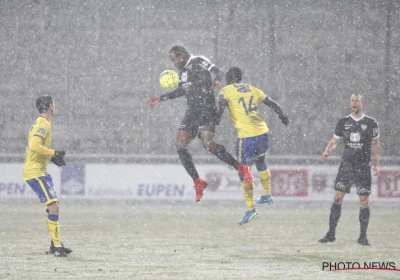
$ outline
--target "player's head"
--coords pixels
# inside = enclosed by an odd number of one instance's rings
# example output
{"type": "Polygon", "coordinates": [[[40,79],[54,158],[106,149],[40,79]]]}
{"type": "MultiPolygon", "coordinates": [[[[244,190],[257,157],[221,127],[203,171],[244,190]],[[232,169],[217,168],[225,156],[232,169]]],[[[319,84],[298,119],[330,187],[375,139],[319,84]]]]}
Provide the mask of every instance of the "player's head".
{"type": "Polygon", "coordinates": [[[351,95],[350,103],[351,109],[353,114],[357,114],[362,112],[362,109],[364,105],[364,99],[362,95],[358,93],[355,93],[351,95]]]}
{"type": "Polygon", "coordinates": [[[234,83],[239,83],[242,79],[242,71],[240,68],[236,67],[232,67],[227,71],[226,76],[226,81],[228,85],[234,83]]]}
{"type": "Polygon", "coordinates": [[[180,70],[182,70],[186,64],[190,56],[190,55],[187,50],[183,47],[179,45],[175,45],[177,46],[173,46],[169,52],[169,57],[172,62],[175,66],[177,68],[180,70]]]}
{"type": "Polygon", "coordinates": [[[52,114],[54,114],[54,109],[55,109],[53,97],[46,95],[45,96],[41,96],[37,98],[36,102],[36,106],[40,114],[41,113],[45,113],[51,111],[52,114]]]}

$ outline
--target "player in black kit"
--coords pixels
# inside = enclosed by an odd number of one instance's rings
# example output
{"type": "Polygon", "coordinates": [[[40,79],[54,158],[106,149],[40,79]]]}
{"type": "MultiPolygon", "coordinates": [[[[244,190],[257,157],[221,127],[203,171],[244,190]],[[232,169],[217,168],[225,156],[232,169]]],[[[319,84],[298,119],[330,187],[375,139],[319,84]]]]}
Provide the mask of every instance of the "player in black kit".
{"type": "Polygon", "coordinates": [[[322,156],[322,161],[326,161],[331,152],[336,148],[338,141],[342,138],[345,145],[334,187],[335,191],[333,203],[331,207],[329,222],[329,229],[326,235],[322,238],[318,240],[320,243],[335,242],[335,230],[341,214],[341,206],[345,193],[349,193],[352,185],[355,184],[360,201],[360,210],[359,214],[360,228],[360,235],[358,239],[358,244],[370,246],[366,234],[370,216],[369,201],[369,197],[371,190],[371,152],[372,150],[374,175],[379,175],[379,168],[380,146],[378,124],[376,120],[363,114],[364,101],[362,95],[357,93],[352,95],[350,103],[352,114],[339,120],[336,127],[333,138],[328,144],[322,156]]]}
{"type": "Polygon", "coordinates": [[[192,140],[197,136],[201,139],[203,147],[215,155],[221,160],[232,166],[239,171],[239,176],[246,182],[248,186],[252,186],[252,176],[248,166],[238,163],[234,157],[222,145],[215,143],[213,139],[217,117],[216,110],[216,103],[213,88],[220,88],[220,81],[219,70],[210,60],[203,56],[194,56],[188,53],[184,47],[180,46],[173,46],[169,52],[169,58],[178,69],[180,82],[178,88],[168,93],[158,96],[152,96],[148,98],[147,102],[151,107],[159,103],[159,102],[180,97],[185,95],[187,102],[187,110],[178,131],[175,145],[181,162],[185,169],[192,178],[194,182],[194,186],[196,193],[196,203],[201,199],[204,190],[207,186],[207,182],[200,178],[187,147],[192,140]],[[216,75],[213,82],[211,74],[216,75]]]}

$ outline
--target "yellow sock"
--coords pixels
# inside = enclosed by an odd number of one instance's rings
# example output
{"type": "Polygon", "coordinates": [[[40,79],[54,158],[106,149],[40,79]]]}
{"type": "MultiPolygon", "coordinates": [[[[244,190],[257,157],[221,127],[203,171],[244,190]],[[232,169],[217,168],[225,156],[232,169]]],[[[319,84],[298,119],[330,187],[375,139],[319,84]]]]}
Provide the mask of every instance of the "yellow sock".
{"type": "Polygon", "coordinates": [[[52,221],[48,219],[47,220],[47,224],[48,230],[50,237],[53,242],[54,246],[57,247],[61,246],[60,240],[59,223],[58,221],[52,221]]]}
{"type": "Polygon", "coordinates": [[[253,209],[255,205],[254,198],[254,182],[251,187],[248,187],[246,183],[244,182],[242,182],[242,188],[243,194],[248,211],[253,209]]]}
{"type": "Polygon", "coordinates": [[[263,195],[271,194],[270,193],[270,173],[269,169],[265,169],[267,170],[259,171],[259,173],[260,179],[263,190],[263,195]]]}

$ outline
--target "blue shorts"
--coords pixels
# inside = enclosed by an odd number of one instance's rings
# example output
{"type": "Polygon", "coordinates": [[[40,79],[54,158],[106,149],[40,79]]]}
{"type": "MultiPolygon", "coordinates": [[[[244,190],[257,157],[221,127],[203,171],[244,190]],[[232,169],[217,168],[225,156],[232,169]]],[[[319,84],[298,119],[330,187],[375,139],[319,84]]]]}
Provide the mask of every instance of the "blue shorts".
{"type": "Polygon", "coordinates": [[[51,175],[49,174],[45,176],[43,176],[26,181],[28,184],[37,195],[39,197],[41,204],[42,205],[46,206],[53,202],[59,201],[58,200],[58,199],[54,186],[51,175]]]}
{"type": "Polygon", "coordinates": [[[254,137],[238,139],[236,143],[236,155],[238,162],[243,164],[250,165],[254,164],[257,159],[261,156],[265,155],[269,148],[269,133],[267,133],[262,135],[254,137]]]}

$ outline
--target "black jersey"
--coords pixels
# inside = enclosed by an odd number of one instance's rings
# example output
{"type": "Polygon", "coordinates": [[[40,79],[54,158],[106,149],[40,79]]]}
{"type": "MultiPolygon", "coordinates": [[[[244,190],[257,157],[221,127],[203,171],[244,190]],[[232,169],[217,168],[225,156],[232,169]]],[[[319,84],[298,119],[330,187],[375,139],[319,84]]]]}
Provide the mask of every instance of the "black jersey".
{"type": "Polygon", "coordinates": [[[201,112],[205,113],[210,112],[214,113],[216,109],[216,103],[213,89],[211,88],[212,84],[211,72],[210,71],[212,67],[217,67],[209,61],[205,56],[195,56],[191,55],[188,61],[184,67],[179,73],[180,83],[177,89],[167,94],[162,95],[160,100],[171,99],[185,95],[187,101],[188,111],[193,112],[201,112]]]}
{"type": "Polygon", "coordinates": [[[379,138],[379,133],[378,124],[376,120],[370,117],[364,115],[359,119],[355,119],[350,115],[346,117],[341,119],[338,121],[335,131],[335,137],[343,139],[345,146],[342,157],[342,161],[344,161],[369,164],[371,159],[371,153],[372,141],[379,138]]]}
{"type": "Polygon", "coordinates": [[[212,83],[210,69],[215,66],[205,57],[201,56],[191,56],[185,66],[180,73],[180,79],[183,91],[184,90],[187,101],[188,109],[197,111],[204,109],[213,109],[216,107],[216,103],[215,99],[214,92],[211,87],[212,83]]]}

